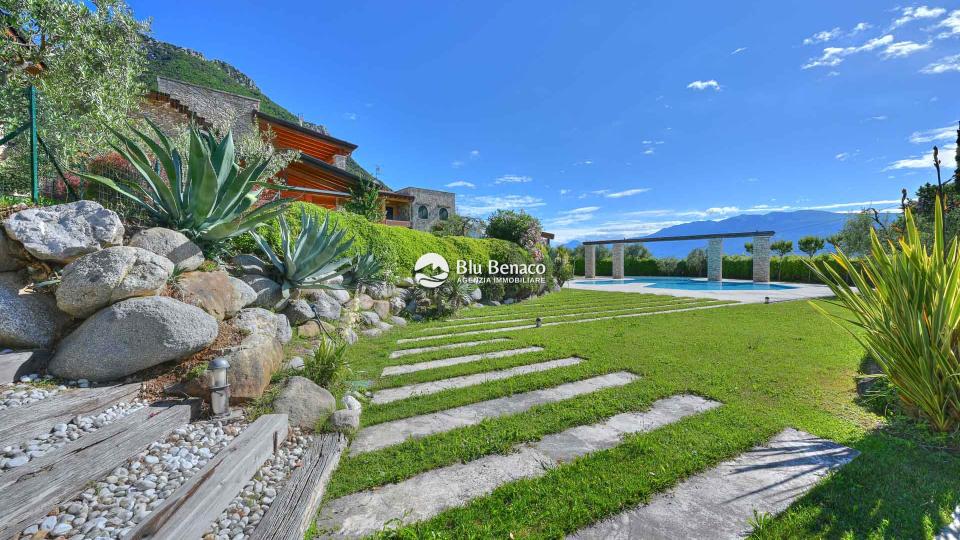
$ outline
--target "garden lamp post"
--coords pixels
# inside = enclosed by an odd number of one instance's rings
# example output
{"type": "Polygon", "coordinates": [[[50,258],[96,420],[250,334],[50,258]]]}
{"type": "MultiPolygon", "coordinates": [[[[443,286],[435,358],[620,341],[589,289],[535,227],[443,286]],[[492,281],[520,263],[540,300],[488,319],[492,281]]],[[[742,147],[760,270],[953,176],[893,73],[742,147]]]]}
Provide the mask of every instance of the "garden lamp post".
{"type": "Polygon", "coordinates": [[[229,414],[229,400],[230,396],[229,385],[227,382],[227,369],[231,366],[225,357],[219,357],[210,362],[208,369],[212,372],[213,382],[211,389],[211,406],[213,414],[217,416],[223,416],[229,414]]]}

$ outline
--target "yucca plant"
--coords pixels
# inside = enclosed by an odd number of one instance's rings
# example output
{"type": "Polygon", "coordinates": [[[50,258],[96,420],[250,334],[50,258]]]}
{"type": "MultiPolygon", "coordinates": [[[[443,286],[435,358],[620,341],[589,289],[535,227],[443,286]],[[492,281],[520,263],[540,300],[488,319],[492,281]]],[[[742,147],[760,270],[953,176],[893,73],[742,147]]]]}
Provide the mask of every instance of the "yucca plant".
{"type": "Polygon", "coordinates": [[[960,428],[960,249],[957,238],[945,244],[942,209],[938,201],[936,207],[934,241],[929,250],[923,245],[917,225],[909,209],[905,213],[906,232],[896,245],[889,240],[886,247],[871,230],[871,253],[855,263],[840,248],[832,258],[854,285],[849,285],[837,270],[827,264],[807,263],[820,279],[829,286],[844,307],[853,315],[852,324],[863,331],[851,331],[875,360],[907,409],[928,421],[935,430],[945,432],[960,428]]]}
{"type": "Polygon", "coordinates": [[[288,203],[279,199],[253,209],[262,191],[259,185],[269,160],[257,160],[241,168],[237,162],[233,138],[230,132],[219,142],[208,131],[201,131],[194,126],[190,128],[188,156],[185,163],[180,153],[157,125],[147,119],[148,124],[155,133],[155,138],[131,126],[131,131],[149,150],[149,155],[135,139],[113,130],[119,143],[112,146],[139,174],[143,183],[86,173],[76,173],[88,181],[108,187],[142,207],[160,224],[180,231],[194,239],[206,243],[215,243],[244,233],[282,213],[288,203]],[[151,164],[150,153],[155,160],[151,164]]]}
{"type": "Polygon", "coordinates": [[[343,288],[342,284],[335,284],[330,281],[352,271],[352,278],[361,283],[380,269],[379,264],[369,255],[352,258],[346,256],[354,240],[345,236],[346,231],[330,223],[327,215],[321,225],[315,216],[311,215],[301,208],[301,229],[295,238],[284,214],[279,215],[280,242],[279,251],[275,251],[266,240],[255,231],[249,232],[277,272],[277,276],[282,283],[282,292],[284,299],[301,289],[328,289],[343,288]]]}

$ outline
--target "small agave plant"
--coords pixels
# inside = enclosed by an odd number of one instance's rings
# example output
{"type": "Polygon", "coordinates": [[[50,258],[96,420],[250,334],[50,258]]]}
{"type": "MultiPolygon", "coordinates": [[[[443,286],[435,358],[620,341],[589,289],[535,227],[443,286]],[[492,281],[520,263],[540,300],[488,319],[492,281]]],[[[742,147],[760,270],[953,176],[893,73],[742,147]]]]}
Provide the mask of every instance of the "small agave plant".
{"type": "Polygon", "coordinates": [[[280,251],[275,251],[265,239],[254,230],[249,233],[274,267],[282,283],[282,294],[284,298],[296,297],[300,289],[339,289],[345,286],[340,283],[330,283],[336,278],[351,272],[351,284],[365,284],[380,270],[380,264],[369,254],[352,258],[345,256],[354,242],[351,238],[345,238],[345,231],[329,223],[329,215],[321,223],[301,207],[301,229],[295,239],[284,214],[279,215],[280,235],[280,251]]]}
{"type": "Polygon", "coordinates": [[[143,183],[108,178],[94,174],[77,173],[81,178],[108,187],[142,207],[160,224],[176,229],[200,242],[215,243],[244,233],[282,213],[289,201],[278,200],[253,208],[262,190],[259,185],[269,160],[257,160],[241,169],[237,162],[232,134],[228,134],[219,142],[208,132],[191,127],[186,163],[180,153],[157,125],[146,119],[155,134],[154,138],[132,127],[132,131],[154,157],[154,163],[138,141],[113,130],[120,144],[112,146],[141,176],[143,183]]]}

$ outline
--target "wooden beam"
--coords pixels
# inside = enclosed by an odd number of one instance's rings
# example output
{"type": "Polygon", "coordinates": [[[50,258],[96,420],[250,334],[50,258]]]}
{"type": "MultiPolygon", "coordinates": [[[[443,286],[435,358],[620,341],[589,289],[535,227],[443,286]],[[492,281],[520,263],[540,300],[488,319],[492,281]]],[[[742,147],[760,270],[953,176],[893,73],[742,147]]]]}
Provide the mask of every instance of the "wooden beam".
{"type": "Polygon", "coordinates": [[[673,241],[696,240],[718,238],[737,238],[761,236],[773,236],[776,231],[755,231],[751,232],[739,232],[725,233],[656,237],[649,237],[625,239],[603,240],[588,241],[581,243],[584,245],[598,245],[609,244],[632,243],[641,243],[654,242],[673,241]]]}
{"type": "Polygon", "coordinates": [[[337,433],[325,433],[317,436],[303,460],[304,465],[293,472],[251,536],[251,540],[285,540],[302,539],[315,518],[330,478],[339,463],[341,456],[347,445],[347,436],[337,433]]]}
{"type": "Polygon", "coordinates": [[[36,459],[27,464],[0,475],[0,538],[10,538],[43,517],[57,504],[75,498],[92,482],[102,479],[114,469],[144,450],[154,441],[164,439],[177,428],[189,422],[196,403],[192,400],[186,404],[181,404],[146,407],[116,422],[110,424],[69,444],[61,450],[36,459]]]}
{"type": "Polygon", "coordinates": [[[140,383],[122,385],[98,388],[66,390],[57,395],[23,406],[0,411],[0,448],[16,444],[48,434],[56,423],[65,423],[77,416],[87,415],[101,411],[118,402],[132,400],[138,395],[140,383]]]}
{"type": "Polygon", "coordinates": [[[206,465],[179,488],[125,536],[123,540],[176,540],[201,538],[211,525],[268,458],[273,456],[280,444],[286,439],[288,430],[286,414],[271,414],[262,416],[249,426],[228,446],[211,459],[206,465]]]}

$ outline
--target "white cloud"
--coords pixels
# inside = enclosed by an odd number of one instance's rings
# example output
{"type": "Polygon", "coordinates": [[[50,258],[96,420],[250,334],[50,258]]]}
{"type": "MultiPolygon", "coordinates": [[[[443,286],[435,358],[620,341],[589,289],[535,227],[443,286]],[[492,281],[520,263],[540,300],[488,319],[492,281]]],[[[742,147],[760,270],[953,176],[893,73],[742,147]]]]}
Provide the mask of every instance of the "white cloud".
{"type": "Polygon", "coordinates": [[[569,210],[559,212],[566,215],[573,214],[589,214],[595,212],[601,208],[598,206],[588,206],[586,207],[581,207],[569,210]]]}
{"type": "Polygon", "coordinates": [[[545,224],[550,227],[561,227],[592,220],[596,211],[601,208],[597,206],[588,206],[559,212],[557,217],[545,220],[545,224]]]}
{"type": "Polygon", "coordinates": [[[452,188],[458,187],[475,188],[475,184],[467,181],[459,180],[446,184],[445,187],[452,188]]]}
{"type": "Polygon", "coordinates": [[[749,49],[746,47],[739,47],[731,52],[730,54],[732,55],[736,55],[746,51],[749,49]]]}
{"type": "Polygon", "coordinates": [[[687,86],[688,89],[692,89],[700,91],[711,89],[715,91],[719,91],[721,87],[717,81],[712,79],[710,80],[697,80],[690,83],[687,86]]]}
{"type": "Polygon", "coordinates": [[[344,118],[352,121],[357,119],[358,117],[357,113],[349,112],[347,112],[343,114],[344,118]]]}
{"type": "Polygon", "coordinates": [[[590,192],[591,194],[598,195],[604,195],[608,193],[609,193],[610,190],[604,189],[600,190],[595,190],[590,192]]]}
{"type": "Polygon", "coordinates": [[[480,155],[480,151],[478,150],[471,150],[469,154],[472,159],[475,159],[479,157],[480,155]]]}
{"type": "Polygon", "coordinates": [[[907,7],[902,9],[902,15],[892,23],[892,29],[908,23],[914,20],[921,19],[936,18],[947,12],[944,8],[930,8],[925,5],[915,7],[907,7]]]}
{"type": "Polygon", "coordinates": [[[811,59],[801,67],[807,69],[824,66],[833,67],[838,65],[843,62],[844,58],[853,54],[870,51],[893,44],[894,39],[893,35],[888,34],[881,37],[873,38],[859,46],[843,47],[830,47],[824,48],[821,57],[811,59]]]}
{"type": "Polygon", "coordinates": [[[460,160],[455,160],[451,162],[451,167],[455,168],[459,168],[464,165],[464,162],[460,160]]]}
{"type": "Polygon", "coordinates": [[[621,198],[635,195],[646,192],[650,190],[649,188],[635,188],[611,193],[605,193],[604,196],[608,198],[621,198]]]}
{"type": "Polygon", "coordinates": [[[458,212],[470,216],[482,216],[493,212],[499,209],[526,209],[545,206],[547,204],[541,199],[536,197],[523,195],[507,195],[505,196],[465,196],[462,203],[458,205],[458,212]]]}
{"type": "Polygon", "coordinates": [[[572,192],[572,190],[570,189],[560,189],[560,192],[559,192],[561,196],[566,195],[572,192]]]}
{"type": "Polygon", "coordinates": [[[920,71],[925,74],[939,74],[960,71],[960,54],[944,57],[939,60],[924,67],[920,71]]]}
{"type": "Polygon", "coordinates": [[[871,120],[880,121],[884,121],[888,119],[889,118],[885,115],[877,115],[879,116],[874,116],[870,117],[871,120]]]}
{"type": "Polygon", "coordinates": [[[943,38],[960,34],[960,9],[953,11],[945,18],[936,25],[939,28],[946,28],[947,30],[936,37],[943,38]]]}
{"type": "Polygon", "coordinates": [[[835,155],[835,159],[839,161],[845,161],[850,155],[850,154],[846,152],[842,152],[835,155]]]}
{"type": "Polygon", "coordinates": [[[869,23],[865,22],[860,22],[851,30],[850,34],[855,35],[861,32],[868,30],[874,26],[869,23]]]}
{"type": "Polygon", "coordinates": [[[913,132],[908,139],[911,143],[917,144],[926,143],[943,140],[948,140],[955,139],[957,135],[957,127],[953,126],[942,127],[923,131],[913,132]]]}
{"type": "Polygon", "coordinates": [[[925,50],[930,48],[931,44],[930,42],[924,43],[918,43],[911,41],[902,41],[900,42],[892,43],[884,49],[881,55],[884,59],[897,58],[901,58],[920,51],[925,50]]]}
{"type": "Polygon", "coordinates": [[[528,183],[532,181],[532,177],[519,175],[503,175],[495,180],[494,184],[515,183],[528,183]]]}
{"type": "Polygon", "coordinates": [[[808,45],[830,41],[840,36],[844,32],[838,27],[828,30],[818,32],[803,40],[803,45],[808,45]]]}
{"type": "MultiPolygon", "coordinates": [[[[908,169],[933,169],[933,163],[932,152],[926,152],[926,153],[898,160],[893,162],[886,167],[884,171],[908,169]]],[[[943,163],[945,156],[953,156],[956,151],[956,145],[951,145],[940,148],[940,158],[943,163]]]]}
{"type": "Polygon", "coordinates": [[[579,161],[574,163],[575,166],[586,165],[588,166],[593,164],[594,163],[592,160],[588,159],[586,160],[579,161]]]}

